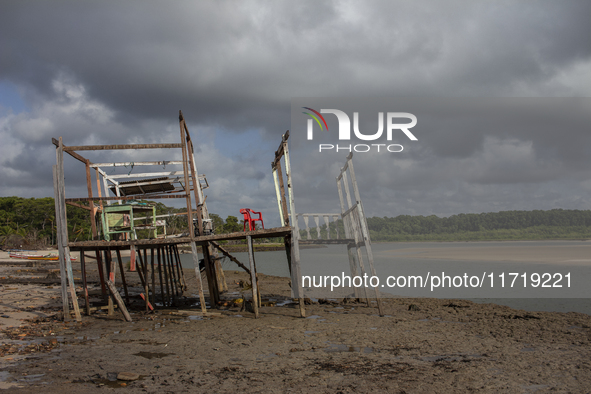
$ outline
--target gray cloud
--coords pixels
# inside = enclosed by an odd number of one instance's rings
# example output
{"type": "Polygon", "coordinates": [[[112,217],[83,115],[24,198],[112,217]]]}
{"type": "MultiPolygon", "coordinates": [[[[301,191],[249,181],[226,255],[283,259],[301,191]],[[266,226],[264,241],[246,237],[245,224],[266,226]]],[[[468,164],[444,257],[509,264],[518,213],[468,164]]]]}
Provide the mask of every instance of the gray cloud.
{"type": "MultiPolygon", "coordinates": [[[[0,116],[0,183],[3,195],[51,196],[50,168],[55,157],[49,139],[61,135],[67,144],[175,141],[178,137],[177,111],[182,108],[198,147],[198,164],[211,180],[209,202],[221,213],[237,211],[236,204],[275,206],[269,165],[281,134],[290,126],[290,97],[436,97],[545,96],[588,97],[591,92],[590,2],[584,1],[495,2],[483,1],[448,1],[290,2],[286,1],[202,2],[111,1],[91,2],[51,1],[4,1],[0,18],[0,78],[17,86],[29,111],[0,116]],[[243,151],[237,146],[240,136],[255,134],[258,141],[243,151]]],[[[589,137],[576,126],[588,104],[571,100],[566,114],[538,113],[536,122],[523,129],[513,113],[496,114],[493,103],[473,108],[464,118],[437,116],[438,128],[428,127],[405,157],[384,164],[386,171],[369,175],[367,181],[380,181],[393,195],[367,185],[364,191],[390,215],[407,212],[449,214],[467,210],[474,211],[561,206],[587,208],[584,196],[588,189],[589,137]],[[570,187],[570,195],[561,191],[570,187]]],[[[319,167],[314,161],[299,160],[300,177],[311,172],[333,180],[338,166],[319,167]]],[[[328,201],[322,182],[312,182],[295,193],[318,193],[328,201]]],[[[85,193],[81,174],[71,168],[72,193],[85,193]]]]}

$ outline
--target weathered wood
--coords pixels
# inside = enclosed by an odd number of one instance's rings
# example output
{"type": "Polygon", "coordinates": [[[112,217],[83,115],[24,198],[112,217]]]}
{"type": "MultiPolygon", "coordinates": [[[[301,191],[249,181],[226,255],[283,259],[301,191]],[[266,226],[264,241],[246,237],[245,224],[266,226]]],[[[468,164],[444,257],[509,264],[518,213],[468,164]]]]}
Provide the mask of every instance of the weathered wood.
{"type": "Polygon", "coordinates": [[[202,279],[199,267],[199,260],[197,250],[197,246],[195,242],[191,242],[192,255],[194,266],[196,277],[198,284],[198,289],[201,309],[203,313],[207,313],[206,309],[205,296],[204,298],[202,279]]]}
{"type": "MultiPolygon", "coordinates": [[[[345,217],[346,207],[345,209],[344,199],[342,191],[341,182],[342,177],[337,177],[337,185],[340,204],[341,211],[341,215],[343,222],[345,234],[346,239],[352,237],[348,219],[345,217]]],[[[347,251],[350,268],[351,277],[357,276],[357,273],[355,257],[352,244],[347,244],[347,251]]],[[[357,287],[354,287],[354,295],[355,299],[359,299],[359,292],[357,287]]]]}
{"type": "Polygon", "coordinates": [[[278,178],[277,174],[277,170],[274,165],[273,167],[272,165],[272,171],[276,193],[276,197],[278,206],[279,214],[281,222],[281,226],[285,226],[284,219],[283,211],[281,201],[281,192],[279,186],[278,178]]]}
{"type": "Polygon", "coordinates": [[[180,271],[180,277],[182,281],[183,292],[188,289],[187,288],[186,280],[185,278],[184,271],[181,260],[177,245],[173,245],[177,263],[177,267],[180,271]]]}
{"type": "MultiPolygon", "coordinates": [[[[66,199],[66,202],[89,201],[119,201],[136,200],[139,198],[136,196],[117,196],[113,197],[98,197],[90,198],[86,197],[70,198],[66,199]]],[[[169,199],[182,198],[187,196],[184,194],[145,194],[147,195],[142,195],[142,199],[148,200],[149,199],[169,199]]]]}
{"type": "Polygon", "coordinates": [[[294,284],[295,286],[295,294],[299,301],[300,316],[305,318],[304,297],[301,279],[301,277],[299,243],[299,227],[296,218],[296,213],[294,197],[293,184],[291,173],[291,168],[289,152],[287,144],[288,132],[283,141],[287,183],[290,210],[293,220],[292,227],[292,253],[291,264],[292,268],[291,272],[292,278],[292,290],[294,290],[294,284]]]}
{"type": "MultiPolygon", "coordinates": [[[[355,241],[355,245],[358,245],[361,239],[359,228],[358,218],[356,216],[357,210],[353,210],[343,218],[349,220],[349,226],[352,231],[352,235],[355,241]]],[[[341,170],[342,172],[342,179],[347,199],[349,206],[349,210],[353,205],[351,201],[350,191],[349,189],[347,172],[345,170],[341,170]]],[[[361,249],[359,247],[355,247],[357,261],[359,265],[361,272],[362,277],[366,272],[361,249]]],[[[367,293],[367,288],[363,287],[364,298],[369,307],[371,303],[367,293]]]]}
{"type": "Polygon", "coordinates": [[[97,249],[95,250],[96,256],[97,267],[98,269],[101,286],[101,289],[103,297],[106,301],[107,296],[105,280],[103,266],[103,264],[100,251],[97,249]]]}
{"type": "Polygon", "coordinates": [[[125,276],[123,264],[120,251],[121,250],[117,249],[116,252],[117,259],[120,270],[121,278],[127,303],[129,304],[130,302],[128,290],[126,282],[126,278],[125,276]]]}
{"type": "Polygon", "coordinates": [[[252,288],[252,296],[253,306],[255,317],[256,318],[260,317],[259,316],[258,288],[257,284],[256,269],[252,239],[250,236],[247,236],[248,253],[250,266],[250,272],[252,288]]]}
{"type": "Polygon", "coordinates": [[[80,250],[79,256],[81,267],[81,274],[83,282],[83,288],[84,294],[85,304],[86,316],[90,315],[89,295],[88,290],[86,272],[85,256],[83,252],[81,251],[80,250]]]}
{"type": "Polygon", "coordinates": [[[156,291],[155,274],[154,253],[154,247],[150,248],[150,252],[151,258],[150,257],[151,263],[151,269],[152,289],[152,304],[155,305],[156,299],[155,295],[156,291]]]}
{"type": "MultiPolygon", "coordinates": [[[[111,253],[110,249],[104,252],[105,267],[106,266],[108,274],[107,282],[112,281],[114,287],[115,279],[115,271],[111,253]]],[[[112,291],[109,291],[110,295],[108,299],[108,315],[112,316],[114,314],[113,303],[114,296],[112,291]]],[[[109,287],[108,282],[106,287],[109,287]]]]}
{"type": "MultiPolygon", "coordinates": [[[[96,224],[96,220],[95,216],[96,212],[94,208],[94,204],[93,200],[90,200],[89,203],[90,214],[91,224],[91,229],[93,240],[97,240],[98,236],[96,224]]],[[[86,178],[87,184],[88,198],[93,198],[93,194],[91,182],[90,166],[90,162],[88,159],[85,164],[86,170],[86,178]]]]}
{"type": "Polygon", "coordinates": [[[159,149],[180,148],[183,146],[178,143],[161,143],[159,144],[131,144],[109,145],[96,145],[74,146],[69,146],[64,148],[64,152],[81,151],[111,150],[153,149],[159,149]]]}
{"type": "MultiPolygon", "coordinates": [[[[277,172],[278,179],[281,197],[281,203],[283,216],[282,220],[283,222],[283,226],[289,226],[290,224],[289,210],[287,205],[286,194],[281,165],[280,161],[276,163],[275,168],[277,172]]],[[[294,221],[297,220],[294,216],[294,221]]]]}
{"type": "MultiPolygon", "coordinates": [[[[69,308],[67,290],[67,284],[65,262],[62,236],[59,228],[57,229],[56,236],[58,246],[60,271],[61,288],[62,304],[64,316],[64,319],[67,319],[69,315],[69,308]]],[[[53,168],[54,199],[55,205],[55,210],[56,222],[58,225],[61,216],[60,212],[59,185],[58,167],[56,164],[53,168]]],[[[59,160],[59,153],[58,155],[58,162],[59,160]]]]}
{"type": "Polygon", "coordinates": [[[213,261],[209,253],[209,247],[208,243],[202,243],[201,246],[204,259],[205,267],[205,271],[207,280],[210,299],[210,306],[213,308],[217,308],[218,303],[220,299],[219,292],[217,285],[217,280],[215,271],[215,267],[213,265],[213,261]]]}
{"type": "Polygon", "coordinates": [[[133,320],[132,319],[118,291],[115,286],[115,285],[111,280],[107,280],[107,285],[109,289],[124,317],[126,321],[130,322],[133,320]]]}
{"type": "MultiPolygon", "coordinates": [[[[89,211],[91,211],[91,208],[88,206],[86,206],[69,201],[66,201],[66,204],[72,206],[83,209],[89,211]]],[[[99,210],[96,212],[100,212],[101,211],[100,207],[99,210]]]]}
{"type": "Polygon", "coordinates": [[[182,161],[143,161],[141,162],[122,162],[100,163],[94,163],[90,166],[94,168],[103,167],[125,167],[133,165],[134,166],[147,166],[160,165],[164,166],[169,165],[178,165],[182,164],[182,161]]]}
{"type": "Polygon", "coordinates": [[[65,258],[66,262],[66,266],[68,273],[68,278],[70,295],[72,300],[73,307],[76,319],[79,323],[82,320],[81,317],[78,300],[76,293],[74,281],[73,277],[71,260],[69,248],[66,246],[64,249],[65,258]]]}
{"type": "MultiPolygon", "coordinates": [[[[76,153],[77,152],[66,151],[70,156],[78,160],[83,163],[86,163],[87,159],[76,153]]],[[[52,139],[52,143],[57,147],[59,146],[59,142],[57,139],[53,138],[52,139]]],[[[67,148],[67,147],[62,144],[62,145],[64,149],[67,148]]]]}
{"type": "MultiPolygon", "coordinates": [[[[357,210],[362,238],[365,245],[370,271],[373,276],[376,276],[376,272],[373,263],[373,257],[367,222],[364,211],[355,175],[354,168],[352,161],[352,151],[347,160],[351,177],[351,180],[357,204],[357,210]]],[[[374,287],[376,301],[380,316],[384,316],[384,312],[383,310],[378,287],[374,287]]]]}
{"type": "Polygon", "coordinates": [[[221,253],[235,263],[246,272],[250,275],[251,274],[250,270],[226,250],[222,247],[216,242],[214,241],[210,241],[211,245],[218,249],[221,253]]]}

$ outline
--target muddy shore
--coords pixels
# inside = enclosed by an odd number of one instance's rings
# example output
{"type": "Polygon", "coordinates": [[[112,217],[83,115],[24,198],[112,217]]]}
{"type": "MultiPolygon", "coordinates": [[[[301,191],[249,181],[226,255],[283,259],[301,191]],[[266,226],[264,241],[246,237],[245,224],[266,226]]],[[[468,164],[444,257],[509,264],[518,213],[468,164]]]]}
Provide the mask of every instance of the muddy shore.
{"type": "MultiPolygon", "coordinates": [[[[61,303],[57,262],[24,262],[0,260],[0,366],[0,389],[15,393],[120,392],[176,393],[180,392],[251,393],[349,393],[390,392],[394,393],[527,392],[563,392],[586,393],[591,392],[591,316],[578,313],[527,312],[491,304],[478,304],[461,300],[421,299],[384,299],[386,317],[379,317],[375,306],[326,300],[307,305],[307,319],[300,318],[295,305],[289,303],[288,278],[261,275],[260,282],[264,305],[259,320],[231,300],[241,298],[240,280],[247,279],[246,274],[236,271],[225,271],[229,290],[223,296],[228,302],[205,318],[198,313],[195,271],[185,270],[189,288],[176,307],[159,308],[155,313],[145,313],[141,299],[134,294],[140,292],[138,275],[130,273],[133,323],[125,322],[118,311],[111,317],[104,310],[83,317],[81,323],[61,321],[61,303]],[[128,372],[130,380],[117,379],[120,372],[128,372]]],[[[100,300],[100,287],[93,277],[97,273],[90,269],[90,290],[93,298],[100,300]]],[[[74,277],[80,278],[79,265],[74,264],[74,277]]]]}

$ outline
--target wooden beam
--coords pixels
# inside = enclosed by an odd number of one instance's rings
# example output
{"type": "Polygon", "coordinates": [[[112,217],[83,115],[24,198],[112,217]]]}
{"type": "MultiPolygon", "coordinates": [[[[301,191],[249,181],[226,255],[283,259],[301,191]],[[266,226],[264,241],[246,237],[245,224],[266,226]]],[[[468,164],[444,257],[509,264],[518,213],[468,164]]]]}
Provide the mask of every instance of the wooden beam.
{"type": "Polygon", "coordinates": [[[81,198],[69,198],[65,200],[66,202],[87,201],[103,201],[126,200],[136,200],[140,199],[144,200],[155,199],[163,199],[182,198],[186,197],[186,194],[144,194],[146,195],[132,196],[105,197],[81,198]]]}
{"type": "Polygon", "coordinates": [[[81,151],[111,150],[122,150],[145,149],[161,149],[176,148],[180,148],[183,146],[178,143],[162,143],[160,144],[134,144],[100,145],[71,146],[64,147],[64,152],[81,151]]]}
{"type": "Polygon", "coordinates": [[[250,275],[251,271],[244,265],[239,261],[232,255],[217,243],[218,242],[211,241],[210,244],[216,248],[225,256],[235,263],[246,272],[250,275]]]}
{"type": "Polygon", "coordinates": [[[134,166],[139,166],[162,165],[178,165],[182,164],[182,161],[148,161],[144,162],[124,162],[102,163],[95,163],[90,166],[94,168],[101,167],[125,167],[133,165],[134,166]]]}
{"type": "MultiPolygon", "coordinates": [[[[83,157],[75,152],[70,152],[66,151],[66,153],[67,153],[74,158],[82,162],[82,163],[86,163],[87,159],[83,157]]],[[[57,148],[59,145],[59,141],[54,138],[52,138],[52,142],[57,148]]],[[[66,147],[62,144],[62,147],[64,148],[64,152],[66,147]]]]}

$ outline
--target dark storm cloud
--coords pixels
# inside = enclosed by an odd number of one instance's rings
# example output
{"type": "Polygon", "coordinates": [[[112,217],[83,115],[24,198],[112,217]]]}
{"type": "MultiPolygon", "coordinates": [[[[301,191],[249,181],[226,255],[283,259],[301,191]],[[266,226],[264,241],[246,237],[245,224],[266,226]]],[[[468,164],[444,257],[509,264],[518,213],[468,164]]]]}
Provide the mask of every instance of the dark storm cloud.
{"type": "MultiPolygon", "coordinates": [[[[54,158],[48,139],[60,135],[70,144],[173,141],[178,138],[177,110],[182,109],[198,145],[200,171],[207,171],[221,211],[231,205],[230,193],[240,191],[245,204],[274,194],[268,166],[281,134],[290,126],[290,97],[384,97],[590,96],[591,90],[591,25],[587,21],[591,6],[588,1],[423,1],[301,1],[192,2],[120,1],[3,1],[0,16],[0,79],[17,87],[29,110],[17,115],[8,114],[0,119],[0,135],[4,142],[0,157],[2,194],[51,195],[51,179],[38,168],[49,168],[54,158]],[[250,156],[225,153],[236,135],[258,130],[261,143],[250,156]]],[[[507,118],[502,128],[492,106],[474,109],[463,119],[438,117],[438,128],[426,130],[407,158],[389,163],[388,172],[397,172],[396,187],[404,187],[407,192],[398,191],[402,200],[414,201],[416,212],[452,212],[463,205],[448,201],[445,209],[435,196],[451,192],[456,196],[466,196],[465,203],[476,198],[507,201],[521,193],[516,185],[570,179],[586,182],[582,169],[588,166],[588,137],[551,114],[539,113],[539,127],[520,129],[518,119],[507,118]],[[450,173],[458,174],[457,182],[424,190],[424,180],[441,181],[450,173]],[[477,119],[478,127],[463,127],[477,119]],[[509,170],[520,165],[524,170],[518,173],[509,170]],[[510,185],[501,190],[488,185],[510,185]]],[[[550,186],[544,186],[545,201],[556,201],[550,186]]],[[[332,180],[337,168],[317,168],[332,180]]],[[[302,171],[314,168],[314,163],[301,161],[302,171]]],[[[580,108],[573,101],[571,118],[579,115],[580,108]]],[[[389,178],[377,172],[367,180],[389,178]]],[[[321,191],[321,183],[308,186],[321,191]]]]}

